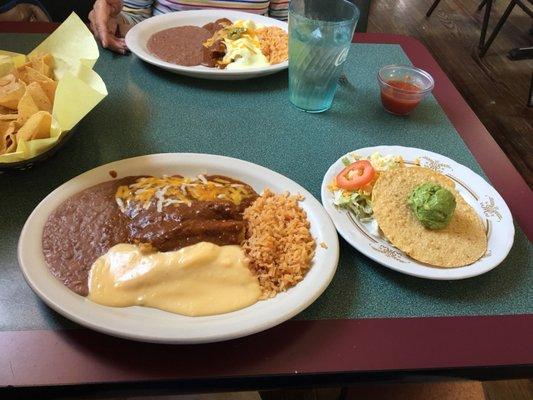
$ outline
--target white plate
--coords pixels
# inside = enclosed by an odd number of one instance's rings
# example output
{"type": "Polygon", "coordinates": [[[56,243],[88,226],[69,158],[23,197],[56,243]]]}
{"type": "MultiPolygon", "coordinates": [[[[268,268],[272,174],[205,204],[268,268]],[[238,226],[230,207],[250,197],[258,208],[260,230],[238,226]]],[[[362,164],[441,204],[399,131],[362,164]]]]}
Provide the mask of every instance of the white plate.
{"type": "Polygon", "coordinates": [[[288,67],[288,61],[260,68],[251,68],[243,70],[224,70],[202,66],[187,67],[166,62],[156,57],[149,52],[146,45],[151,35],[165,29],[184,25],[201,26],[221,18],[227,18],[234,22],[240,19],[247,19],[268,26],[276,26],[288,31],[288,23],[256,14],[235,11],[219,10],[199,10],[197,11],[182,11],[164,14],[149,18],[135,25],[125,36],[126,44],[130,51],[143,60],[153,65],[178,74],[199,78],[218,80],[240,80],[273,74],[288,67]]]}
{"type": "Polygon", "coordinates": [[[166,343],[196,343],[220,341],[244,336],[270,328],[287,320],[303,310],[316,300],[329,284],[336,270],[339,253],[337,233],[329,217],[317,199],[295,182],[273,171],[249,162],[222,156],[186,153],[168,153],[131,158],[104,165],[84,173],[63,184],[47,196],[34,210],[24,225],[19,241],[18,250],[19,263],[26,280],[39,297],[51,307],[66,317],[80,324],[105,333],[135,340],[166,343]],[[241,180],[249,184],[259,193],[267,187],[276,192],[289,192],[295,194],[302,194],[305,198],[300,204],[307,213],[311,226],[311,232],[317,243],[316,253],[310,270],[303,281],[286,292],[238,311],[207,317],[188,317],[143,307],[112,308],[96,304],[72,292],[51,275],[45,263],[42,248],[42,231],[49,214],[67,198],[84,189],[111,179],[108,173],[112,170],[116,171],[119,177],[134,175],[145,175],[182,174],[190,177],[199,174],[220,174],[241,180]],[[327,250],[318,245],[323,242],[327,244],[327,250]]]}
{"type": "Polygon", "coordinates": [[[372,223],[363,224],[350,213],[345,210],[336,208],[332,203],[333,195],[326,187],[344,167],[340,157],[328,170],[323,181],[321,191],[322,202],[342,237],[355,248],[378,263],[397,271],[418,277],[439,280],[452,280],[468,278],[485,273],[499,265],[505,258],[511,249],[514,239],[514,227],[511,214],[505,202],[496,190],[481,177],[468,168],[442,155],[420,149],[397,146],[379,146],[353,150],[360,155],[368,156],[377,151],[383,155],[392,154],[402,156],[406,162],[413,162],[418,158],[421,165],[444,174],[454,180],[456,188],[467,202],[474,208],[484,223],[488,237],[488,251],[482,258],[470,265],[456,268],[440,268],[417,262],[393,246],[377,234],[375,227],[372,223]]]}

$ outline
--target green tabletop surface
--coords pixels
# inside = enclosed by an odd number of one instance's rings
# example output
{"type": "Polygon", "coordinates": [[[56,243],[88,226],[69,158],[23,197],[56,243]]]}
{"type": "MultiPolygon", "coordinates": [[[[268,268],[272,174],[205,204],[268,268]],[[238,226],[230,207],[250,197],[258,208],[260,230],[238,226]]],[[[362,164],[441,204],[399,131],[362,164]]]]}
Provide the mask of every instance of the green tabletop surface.
{"type": "MultiPolygon", "coordinates": [[[[399,145],[422,148],[445,155],[483,175],[482,170],[434,98],[428,97],[410,117],[402,118],[387,114],[381,107],[375,73],[381,65],[410,62],[400,47],[396,45],[353,44],[344,71],[350,83],[340,87],[331,110],[321,114],[308,114],[298,110],[288,102],[287,72],[248,81],[227,82],[192,79],[168,73],[145,64],[134,56],[117,56],[103,50],[95,68],[107,84],[109,96],[82,120],[72,138],[54,157],[30,170],[0,174],[0,330],[58,329],[76,327],[43,304],[25,282],[17,262],[17,241],[24,222],[36,205],[56,187],[85,171],[109,162],[129,157],[162,152],[189,152],[219,154],[247,160],[272,169],[298,182],[319,199],[321,181],[328,167],[343,153],[363,147],[378,145],[399,145]]],[[[514,245],[508,257],[499,267],[481,276],[460,281],[431,281],[400,274],[370,260],[342,240],[339,267],[331,284],[320,298],[296,318],[301,319],[343,319],[376,317],[486,315],[528,313],[533,311],[533,289],[532,246],[521,230],[517,228],[514,245]]],[[[34,34],[0,34],[1,49],[26,53],[45,37],[34,34]]]]}

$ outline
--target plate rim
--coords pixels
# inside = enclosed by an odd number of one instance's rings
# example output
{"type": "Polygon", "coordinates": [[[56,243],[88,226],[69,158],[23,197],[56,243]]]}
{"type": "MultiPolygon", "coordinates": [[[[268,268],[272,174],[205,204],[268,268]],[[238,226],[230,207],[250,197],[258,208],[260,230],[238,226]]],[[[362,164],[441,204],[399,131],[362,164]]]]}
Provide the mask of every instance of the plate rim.
{"type": "Polygon", "coordinates": [[[208,78],[216,78],[247,77],[251,78],[265,74],[272,74],[288,68],[288,60],[283,62],[265,67],[257,67],[240,70],[222,70],[215,68],[205,68],[198,69],[198,66],[189,67],[170,63],[163,61],[143,50],[139,40],[140,30],[147,26],[156,25],[159,21],[174,20],[178,21],[189,16],[211,16],[222,19],[225,15],[229,16],[233,15],[242,16],[242,19],[262,19],[274,21],[277,26],[281,24],[288,33],[288,23],[284,21],[279,20],[258,14],[229,10],[184,10],[154,16],[144,20],[133,26],[126,34],[125,39],[128,49],[139,58],[145,62],[160,68],[184,75],[208,78]]]}
{"type": "MultiPolygon", "coordinates": [[[[500,265],[508,255],[514,243],[515,230],[513,218],[507,204],[496,189],[481,176],[468,167],[444,155],[431,151],[413,147],[394,145],[379,145],[377,146],[368,146],[352,150],[344,154],[332,163],[324,175],[321,187],[321,200],[322,204],[331,218],[338,232],[346,241],[350,246],[379,264],[384,266],[397,272],[423,279],[438,280],[459,280],[471,278],[481,275],[490,271],[500,265]],[[337,170],[337,164],[347,155],[356,152],[374,152],[379,151],[383,154],[399,154],[403,156],[402,151],[423,153],[419,156],[421,157],[425,154],[435,156],[440,160],[452,163],[466,170],[466,172],[475,176],[495,193],[498,199],[505,207],[504,211],[509,217],[508,229],[510,230],[507,240],[504,244],[501,256],[496,259],[491,264],[484,267],[479,270],[467,270],[468,266],[453,268],[443,268],[428,266],[422,264],[406,255],[404,256],[418,266],[427,268],[428,273],[419,273],[400,267],[393,263],[394,260],[389,263],[365,246],[358,245],[352,237],[353,232],[344,229],[339,220],[341,218],[348,218],[345,214],[341,217],[339,211],[333,205],[328,197],[330,193],[326,186],[330,183],[328,177],[332,175],[334,170],[337,170]],[[441,271],[441,275],[431,275],[436,271],[441,271]],[[397,149],[395,153],[393,149],[397,149]]],[[[405,254],[391,244],[390,244],[391,248],[405,254]]]]}
{"type": "MultiPolygon", "coordinates": [[[[27,283],[40,299],[57,312],[69,319],[88,328],[113,336],[133,340],[155,343],[182,344],[208,343],[228,340],[253,334],[273,327],[290,319],[308,307],[324,292],[331,282],[338,266],[339,256],[339,244],[337,232],[329,215],[318,200],[302,186],[293,180],[275,171],[251,162],[231,157],[213,154],[195,153],[171,153],[150,154],[118,160],[99,166],[84,172],[63,183],[47,195],[34,209],[27,219],[22,229],[17,246],[17,257],[20,269],[27,283]],[[85,315],[79,315],[68,309],[68,305],[57,304],[52,298],[53,294],[48,293],[35,282],[31,269],[24,255],[27,246],[25,240],[32,228],[32,221],[37,218],[42,211],[45,203],[62,191],[65,187],[89,175],[111,170],[116,165],[123,162],[133,162],[141,160],[163,158],[168,157],[183,157],[191,159],[201,157],[213,161],[238,162],[242,166],[253,167],[259,172],[273,174],[272,178],[290,181],[306,199],[309,199],[310,204],[316,211],[316,216],[330,224],[325,226],[317,226],[316,229],[323,231],[328,238],[328,244],[329,252],[325,267],[328,274],[322,281],[319,287],[311,295],[307,296],[295,307],[270,319],[260,321],[243,329],[235,329],[225,334],[211,333],[200,337],[170,337],[163,335],[148,335],[111,328],[95,323],[85,315]]],[[[111,313],[116,308],[97,305],[90,302],[97,307],[109,308],[111,313]]],[[[45,215],[46,219],[54,209],[50,209],[45,215]]],[[[71,291],[57,281],[65,291],[71,291]]],[[[42,238],[42,230],[38,237],[42,238]]],[[[284,296],[288,292],[279,294],[284,296]]],[[[50,278],[55,279],[50,273],[50,278]]],[[[85,298],[80,300],[90,301],[85,298]]],[[[159,313],[164,311],[154,310],[159,313]]]]}

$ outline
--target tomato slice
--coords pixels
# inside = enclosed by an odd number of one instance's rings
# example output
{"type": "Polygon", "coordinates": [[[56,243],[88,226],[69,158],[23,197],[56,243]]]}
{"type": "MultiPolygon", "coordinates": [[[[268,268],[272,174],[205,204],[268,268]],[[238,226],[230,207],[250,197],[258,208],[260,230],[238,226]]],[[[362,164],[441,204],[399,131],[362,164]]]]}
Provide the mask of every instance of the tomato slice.
{"type": "Polygon", "coordinates": [[[360,160],[351,164],[344,169],[337,175],[336,179],[336,183],[339,187],[344,189],[351,190],[358,189],[372,181],[375,175],[375,171],[371,164],[368,160],[360,160]]]}

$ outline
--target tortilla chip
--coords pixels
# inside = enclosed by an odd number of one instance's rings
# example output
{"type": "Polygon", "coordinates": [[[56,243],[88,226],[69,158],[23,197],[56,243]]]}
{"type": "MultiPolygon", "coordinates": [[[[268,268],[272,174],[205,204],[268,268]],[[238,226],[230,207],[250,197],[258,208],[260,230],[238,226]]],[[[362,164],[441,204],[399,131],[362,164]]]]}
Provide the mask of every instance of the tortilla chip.
{"type": "Polygon", "coordinates": [[[49,54],[30,57],[29,60],[12,71],[12,73],[17,79],[21,80],[27,84],[37,81],[38,82],[45,82],[53,79],[53,71],[54,63],[53,56],[49,54]]]}
{"type": "Polygon", "coordinates": [[[16,77],[13,73],[5,75],[1,77],[0,78],[0,87],[4,87],[15,82],[16,81],[16,77]]]}
{"type": "Polygon", "coordinates": [[[6,121],[17,120],[18,118],[18,113],[10,113],[8,114],[0,114],[0,121],[6,121]]]}
{"type": "Polygon", "coordinates": [[[16,134],[14,133],[9,133],[5,135],[4,140],[5,145],[4,154],[7,153],[11,153],[16,151],[17,145],[17,141],[16,134]]]}
{"type": "Polygon", "coordinates": [[[57,81],[51,80],[50,81],[40,82],[38,83],[46,94],[51,104],[53,105],[55,97],[55,93],[58,85],[57,81]]]}
{"type": "Polygon", "coordinates": [[[8,133],[11,128],[11,121],[6,121],[0,120],[0,137],[2,137],[7,133],[8,133]]]}
{"type": "Polygon", "coordinates": [[[1,78],[0,79],[0,106],[2,106],[14,110],[16,110],[19,102],[25,92],[25,86],[23,82],[17,81],[15,76],[12,73],[1,78]]]}
{"type": "Polygon", "coordinates": [[[10,153],[16,150],[17,145],[15,132],[16,130],[16,125],[14,121],[10,122],[6,122],[0,121],[0,154],[10,153]]]}
{"type": "Polygon", "coordinates": [[[27,141],[35,139],[49,138],[52,119],[51,115],[57,82],[50,78],[53,74],[53,59],[50,53],[32,57],[26,63],[15,69],[11,73],[0,78],[0,154],[16,151],[18,141],[23,140],[27,141]]]}
{"type": "Polygon", "coordinates": [[[29,57],[29,66],[48,78],[53,78],[53,57],[49,54],[42,54],[35,56],[29,57]]]}
{"type": "Polygon", "coordinates": [[[33,82],[46,82],[53,81],[53,80],[44,74],[39,71],[34,69],[34,68],[27,66],[26,65],[25,70],[27,74],[27,79],[26,83],[29,84],[33,82]]]}
{"type": "Polygon", "coordinates": [[[3,106],[0,106],[0,115],[10,114],[13,113],[13,110],[3,106]]]}
{"type": "Polygon", "coordinates": [[[30,67],[25,67],[24,72],[25,70],[25,80],[21,77],[28,85],[34,82],[38,83],[46,94],[52,104],[53,104],[55,96],[55,92],[57,87],[57,82],[36,70],[30,67]]]}
{"type": "Polygon", "coordinates": [[[24,65],[13,70],[12,73],[16,78],[26,83],[27,81],[27,73],[24,65]]]}
{"type": "Polygon", "coordinates": [[[52,109],[52,104],[47,94],[42,88],[38,82],[33,82],[27,86],[26,90],[31,96],[35,104],[39,110],[46,111],[51,113],[52,109]]]}
{"type": "Polygon", "coordinates": [[[37,113],[39,109],[28,90],[26,90],[24,94],[20,100],[18,104],[18,114],[17,123],[21,126],[33,115],[37,113]]]}
{"type": "Polygon", "coordinates": [[[0,120],[9,120],[16,119],[17,117],[17,113],[13,110],[11,109],[0,105],[0,120]]]}
{"type": "Polygon", "coordinates": [[[9,74],[12,74],[16,69],[14,61],[9,55],[3,54],[3,50],[0,50],[0,77],[3,77],[9,74]]]}
{"type": "Polygon", "coordinates": [[[52,119],[51,114],[45,111],[39,111],[28,119],[25,124],[21,127],[17,133],[17,139],[29,141],[29,140],[38,139],[49,138],[52,119]]]}
{"type": "Polygon", "coordinates": [[[454,182],[449,178],[428,168],[416,167],[407,167],[391,170],[381,174],[373,188],[372,199],[374,214],[380,228],[387,239],[396,247],[418,261],[440,267],[458,267],[468,265],[476,261],[485,254],[487,247],[487,238],[482,221],[476,212],[462,197],[455,188],[454,182]],[[408,205],[407,200],[412,190],[419,185],[428,181],[437,183],[451,191],[456,200],[456,209],[448,226],[439,230],[431,230],[424,227],[418,220],[408,205]]]}
{"type": "Polygon", "coordinates": [[[31,67],[31,65],[30,61],[26,59],[26,61],[22,64],[17,67],[18,72],[19,71],[23,70],[27,67],[31,67]]]}

